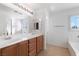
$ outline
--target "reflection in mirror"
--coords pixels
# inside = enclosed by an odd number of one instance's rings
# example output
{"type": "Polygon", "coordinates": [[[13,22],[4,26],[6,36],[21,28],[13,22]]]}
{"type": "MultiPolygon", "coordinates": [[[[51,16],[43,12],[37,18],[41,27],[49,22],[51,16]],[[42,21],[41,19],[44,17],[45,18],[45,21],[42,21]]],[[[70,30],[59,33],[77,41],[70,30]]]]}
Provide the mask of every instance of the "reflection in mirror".
{"type": "Polygon", "coordinates": [[[7,21],[5,19],[7,18],[3,18],[6,16],[0,13],[0,36],[7,34],[6,33],[6,29],[7,21]]]}
{"type": "Polygon", "coordinates": [[[30,15],[24,14],[20,14],[16,12],[12,9],[8,7],[1,4],[0,5],[0,37],[7,37],[17,34],[22,33],[20,34],[25,33],[27,34],[32,32],[33,30],[34,32],[34,26],[33,21],[34,23],[33,18],[33,17],[28,16],[30,15]]]}
{"type": "Polygon", "coordinates": [[[12,35],[17,33],[21,33],[21,23],[20,19],[14,19],[10,20],[13,22],[11,22],[12,24],[11,28],[12,27],[11,31],[12,33],[11,32],[12,35]]]}
{"type": "Polygon", "coordinates": [[[7,8],[1,4],[0,5],[0,37],[7,35],[7,28],[6,30],[7,26],[7,22],[9,19],[9,15],[8,11],[9,11],[11,10],[7,8]]]}
{"type": "Polygon", "coordinates": [[[10,18],[7,22],[7,35],[11,35],[11,20],[10,18]]]}
{"type": "Polygon", "coordinates": [[[21,33],[21,23],[20,19],[12,18],[12,19],[8,21],[7,26],[7,32],[8,30],[7,35],[13,35],[19,33],[21,33]]]}

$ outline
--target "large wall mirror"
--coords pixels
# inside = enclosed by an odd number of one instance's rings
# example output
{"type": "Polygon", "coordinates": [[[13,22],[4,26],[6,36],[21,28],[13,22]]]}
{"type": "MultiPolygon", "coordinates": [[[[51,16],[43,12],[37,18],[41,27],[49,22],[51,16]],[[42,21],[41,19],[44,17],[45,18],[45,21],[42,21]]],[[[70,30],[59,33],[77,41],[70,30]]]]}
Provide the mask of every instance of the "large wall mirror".
{"type": "Polygon", "coordinates": [[[17,13],[17,12],[1,4],[0,5],[0,37],[4,36],[8,36],[17,34],[22,33],[28,33],[32,31],[34,29],[33,22],[32,18],[26,15],[20,14],[22,13],[17,13]]]}

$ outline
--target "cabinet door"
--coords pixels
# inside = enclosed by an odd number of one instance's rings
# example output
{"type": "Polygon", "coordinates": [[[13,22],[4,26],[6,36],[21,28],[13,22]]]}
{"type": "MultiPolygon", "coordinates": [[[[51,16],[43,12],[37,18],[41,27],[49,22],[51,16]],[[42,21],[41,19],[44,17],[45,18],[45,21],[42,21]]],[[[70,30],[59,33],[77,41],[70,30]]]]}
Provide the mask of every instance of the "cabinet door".
{"type": "Polygon", "coordinates": [[[9,46],[2,49],[2,56],[16,56],[17,54],[17,44],[14,45],[10,46],[9,46]]]}
{"type": "Polygon", "coordinates": [[[44,48],[44,39],[43,35],[41,36],[40,37],[40,50],[43,50],[44,48]]]}
{"type": "Polygon", "coordinates": [[[36,54],[36,38],[32,38],[34,39],[30,39],[29,42],[29,56],[35,56],[36,54]]]}
{"type": "Polygon", "coordinates": [[[37,41],[36,45],[37,43],[37,53],[39,53],[42,49],[43,51],[43,43],[44,45],[43,40],[43,36],[38,36],[40,37],[37,37],[36,43],[37,41]]]}
{"type": "Polygon", "coordinates": [[[37,50],[36,50],[38,54],[40,51],[40,37],[37,37],[37,41],[36,39],[37,43],[36,41],[37,46],[37,50]]]}
{"type": "Polygon", "coordinates": [[[21,56],[28,56],[28,41],[22,41],[24,42],[20,42],[18,45],[18,55],[21,56]]]}
{"type": "Polygon", "coordinates": [[[1,48],[0,50],[0,57],[1,55],[1,48]]]}

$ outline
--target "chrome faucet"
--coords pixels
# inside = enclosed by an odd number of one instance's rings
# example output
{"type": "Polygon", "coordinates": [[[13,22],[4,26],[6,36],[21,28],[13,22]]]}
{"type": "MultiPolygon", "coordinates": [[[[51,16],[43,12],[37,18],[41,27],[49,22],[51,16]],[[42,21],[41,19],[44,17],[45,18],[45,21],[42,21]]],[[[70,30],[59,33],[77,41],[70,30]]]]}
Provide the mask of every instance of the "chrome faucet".
{"type": "Polygon", "coordinates": [[[79,34],[77,37],[79,38],[79,34]]]}

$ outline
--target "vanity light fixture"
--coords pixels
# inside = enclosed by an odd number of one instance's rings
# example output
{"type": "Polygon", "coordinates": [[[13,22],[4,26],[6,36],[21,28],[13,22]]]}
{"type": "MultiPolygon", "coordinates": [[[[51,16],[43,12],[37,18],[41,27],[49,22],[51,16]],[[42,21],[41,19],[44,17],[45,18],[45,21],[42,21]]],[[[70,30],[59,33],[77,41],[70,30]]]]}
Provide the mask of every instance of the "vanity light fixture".
{"type": "Polygon", "coordinates": [[[14,12],[19,14],[21,15],[23,14],[17,11],[15,9],[14,12]]]}
{"type": "Polygon", "coordinates": [[[23,10],[28,12],[33,15],[33,12],[31,11],[27,8],[17,3],[12,3],[12,4],[17,6],[23,10]]]}

